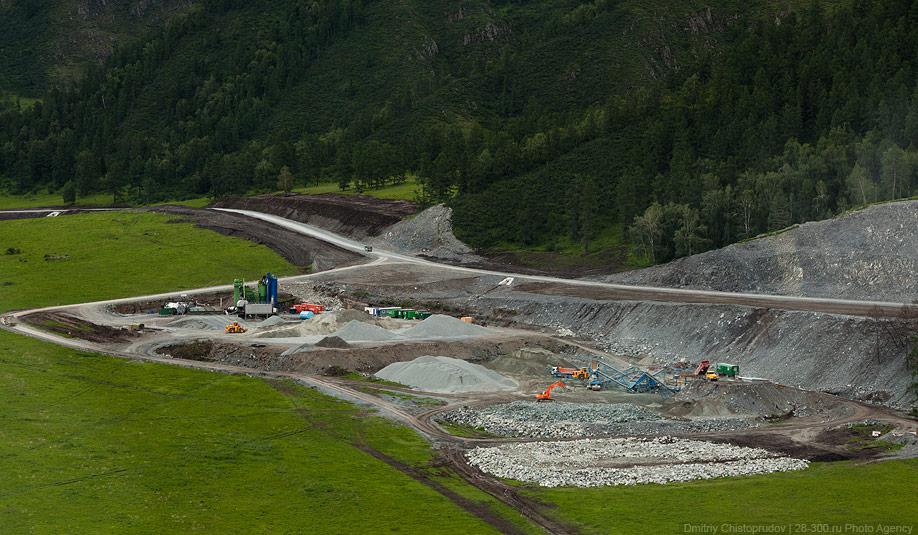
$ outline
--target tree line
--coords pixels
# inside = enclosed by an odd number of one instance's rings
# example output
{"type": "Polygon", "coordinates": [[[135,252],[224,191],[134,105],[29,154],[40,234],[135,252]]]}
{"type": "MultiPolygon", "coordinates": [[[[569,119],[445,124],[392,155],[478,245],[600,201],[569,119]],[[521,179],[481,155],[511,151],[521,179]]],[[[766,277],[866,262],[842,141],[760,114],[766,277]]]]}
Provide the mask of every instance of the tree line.
{"type": "MultiPolygon", "coordinates": [[[[17,194],[46,188],[68,199],[105,191],[116,201],[149,202],[204,195],[216,197],[273,190],[326,181],[360,191],[403,181],[408,174],[418,176],[420,204],[443,202],[453,205],[458,236],[477,246],[543,246],[561,239],[580,243],[585,253],[598,235],[616,228],[644,261],[659,262],[717,247],[799,222],[828,217],[858,205],[918,194],[918,9],[909,2],[854,0],[827,9],[814,1],[777,17],[746,17],[725,26],[717,46],[693,48],[694,62],[628,91],[602,92],[561,108],[536,95],[535,81],[518,74],[526,69],[525,40],[498,42],[496,55],[459,68],[447,53],[416,54],[426,69],[391,82],[382,97],[367,98],[359,80],[344,73],[313,83],[314,65],[365,37],[369,13],[380,6],[356,0],[333,2],[208,0],[151,36],[122,48],[72,88],[53,88],[31,109],[0,103],[0,186],[17,194]],[[304,87],[337,93],[350,103],[347,111],[318,118],[297,116],[297,98],[312,98],[304,87]],[[464,71],[471,111],[457,112],[446,88],[464,71]]],[[[611,2],[594,2],[525,29],[531,39],[546,39],[604,15],[619,16],[611,2]]],[[[359,76],[384,74],[383,50],[364,47],[359,76]]]]}

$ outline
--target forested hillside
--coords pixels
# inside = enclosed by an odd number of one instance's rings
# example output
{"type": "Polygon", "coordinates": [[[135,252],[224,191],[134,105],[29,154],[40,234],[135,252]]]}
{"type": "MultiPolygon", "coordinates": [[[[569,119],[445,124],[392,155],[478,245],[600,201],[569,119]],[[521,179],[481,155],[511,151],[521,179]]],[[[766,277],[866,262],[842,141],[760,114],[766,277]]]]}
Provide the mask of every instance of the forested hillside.
{"type": "Polygon", "coordinates": [[[3,30],[0,34],[0,99],[24,97],[28,99],[39,97],[50,86],[79,79],[88,65],[101,63],[110,54],[117,43],[160,26],[173,15],[180,12],[195,0],[0,0],[0,20],[3,30]]]}
{"type": "Polygon", "coordinates": [[[61,191],[67,199],[105,190],[115,198],[146,202],[200,195],[224,196],[276,189],[281,168],[288,167],[299,184],[333,180],[345,188],[370,189],[415,173],[423,186],[419,201],[451,203],[458,235],[473,245],[587,250],[602,236],[618,236],[632,243],[638,261],[661,262],[802,221],[830,216],[851,206],[918,194],[918,8],[901,1],[807,2],[489,1],[273,1],[207,0],[187,8],[160,29],[120,46],[101,68],[94,68],[74,87],[52,87],[31,110],[7,105],[0,118],[0,174],[11,192],[61,191]]]}

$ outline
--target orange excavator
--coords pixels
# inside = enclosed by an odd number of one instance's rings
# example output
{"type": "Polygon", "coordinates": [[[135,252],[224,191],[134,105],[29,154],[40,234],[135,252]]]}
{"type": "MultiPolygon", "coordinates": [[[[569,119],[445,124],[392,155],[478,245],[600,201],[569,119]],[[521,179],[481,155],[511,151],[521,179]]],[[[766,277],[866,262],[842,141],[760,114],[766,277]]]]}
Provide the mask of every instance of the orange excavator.
{"type": "Polygon", "coordinates": [[[554,388],[559,387],[563,387],[566,385],[561,381],[559,380],[547,387],[547,389],[543,392],[536,394],[536,401],[540,402],[543,401],[553,401],[553,398],[551,396],[551,392],[554,388]]]}

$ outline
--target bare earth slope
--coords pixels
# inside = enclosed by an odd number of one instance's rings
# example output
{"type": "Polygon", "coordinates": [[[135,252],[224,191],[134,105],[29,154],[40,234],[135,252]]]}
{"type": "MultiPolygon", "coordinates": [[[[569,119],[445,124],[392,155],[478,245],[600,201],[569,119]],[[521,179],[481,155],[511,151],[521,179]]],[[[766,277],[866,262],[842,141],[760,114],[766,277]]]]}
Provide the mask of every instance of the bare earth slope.
{"type": "Polygon", "coordinates": [[[214,207],[252,210],[275,215],[296,221],[313,225],[357,239],[378,235],[382,229],[396,223],[416,212],[416,207],[412,202],[392,200],[384,200],[362,195],[338,195],[334,194],[306,195],[266,195],[223,199],[213,204],[214,207]]]}
{"type": "Polygon", "coordinates": [[[608,276],[603,280],[627,284],[822,297],[907,302],[918,299],[918,201],[904,201],[873,206],[829,220],[806,223],[778,235],[761,238],[677,260],[664,265],[608,276]]]}

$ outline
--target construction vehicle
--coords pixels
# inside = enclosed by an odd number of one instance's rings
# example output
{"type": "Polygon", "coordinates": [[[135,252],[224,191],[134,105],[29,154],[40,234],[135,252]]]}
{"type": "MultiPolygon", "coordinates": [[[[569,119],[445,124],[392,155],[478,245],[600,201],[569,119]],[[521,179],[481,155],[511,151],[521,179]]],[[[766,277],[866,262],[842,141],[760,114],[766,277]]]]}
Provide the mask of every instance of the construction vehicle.
{"type": "Polygon", "coordinates": [[[369,252],[367,253],[373,252],[373,247],[369,245],[365,245],[364,248],[365,252],[369,252]]]}
{"type": "Polygon", "coordinates": [[[702,360],[698,366],[695,370],[694,375],[699,376],[705,375],[709,368],[711,364],[709,360],[702,360]]]}
{"type": "Polygon", "coordinates": [[[589,378],[590,374],[586,368],[567,368],[556,366],[551,368],[551,373],[554,377],[563,378],[571,378],[581,380],[585,380],[589,378]]]}
{"type": "Polygon", "coordinates": [[[719,379],[719,375],[714,371],[707,371],[705,375],[705,378],[711,381],[718,381],[719,379]]]}
{"type": "Polygon", "coordinates": [[[233,322],[225,327],[225,331],[227,334],[240,333],[245,333],[246,329],[237,322],[233,322]]]}
{"type": "Polygon", "coordinates": [[[289,313],[293,314],[297,314],[308,311],[314,314],[319,314],[325,312],[326,308],[325,306],[318,304],[306,303],[294,304],[289,310],[289,313]]]}
{"type": "Polygon", "coordinates": [[[538,393],[535,396],[537,402],[548,401],[553,401],[553,398],[551,396],[551,392],[554,388],[561,387],[566,387],[565,383],[559,380],[552,384],[548,386],[544,392],[538,393]]]}

